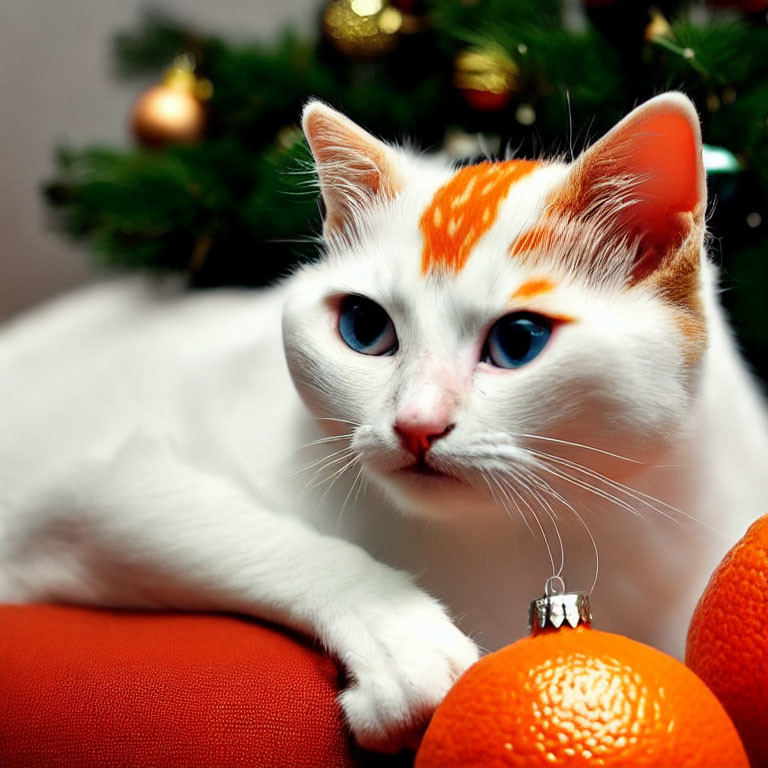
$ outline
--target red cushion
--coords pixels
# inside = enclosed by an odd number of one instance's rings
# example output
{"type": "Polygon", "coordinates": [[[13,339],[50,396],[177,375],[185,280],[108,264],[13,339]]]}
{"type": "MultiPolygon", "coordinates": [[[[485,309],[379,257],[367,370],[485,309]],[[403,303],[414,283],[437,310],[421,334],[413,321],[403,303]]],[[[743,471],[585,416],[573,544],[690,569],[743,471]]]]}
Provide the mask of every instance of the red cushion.
{"type": "Polygon", "coordinates": [[[69,768],[127,766],[134,768],[196,766],[227,768],[234,766],[290,768],[345,768],[362,764],[352,747],[336,702],[340,677],[334,662],[308,641],[278,629],[242,618],[209,615],[111,611],[59,606],[0,606],[0,764],[6,768],[65,766],[69,768]]]}

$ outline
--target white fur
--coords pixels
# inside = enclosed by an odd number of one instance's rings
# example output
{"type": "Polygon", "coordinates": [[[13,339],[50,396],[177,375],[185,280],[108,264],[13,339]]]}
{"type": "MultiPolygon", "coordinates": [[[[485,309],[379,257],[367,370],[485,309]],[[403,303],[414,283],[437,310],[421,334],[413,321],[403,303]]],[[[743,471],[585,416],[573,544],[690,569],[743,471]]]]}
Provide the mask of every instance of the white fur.
{"type": "Polygon", "coordinates": [[[403,189],[395,199],[369,203],[353,236],[330,237],[327,255],[274,289],[187,294],[137,279],[112,281],[55,302],[10,324],[0,337],[0,600],[58,600],[101,605],[233,610],[279,621],[317,636],[350,672],[351,682],[340,702],[360,743],[387,751],[414,743],[436,704],[481,648],[494,649],[523,635],[527,605],[552,571],[543,532],[560,567],[556,519],[570,588],[590,589],[599,552],[601,569],[592,601],[597,623],[680,655],[691,610],[714,565],[754,518],[768,511],[768,439],[762,403],[737,353],[717,302],[716,270],[701,256],[709,345],[693,378],[682,361],[680,333],[664,303],[645,287],[624,288],[615,274],[604,280],[580,279],[578,269],[563,269],[556,289],[525,308],[571,315],[538,358],[519,370],[503,371],[477,361],[488,328],[508,310],[508,297],[537,271],[506,255],[508,244],[540,215],[547,193],[569,172],[563,164],[546,165],[514,186],[496,222],[456,278],[423,279],[418,215],[453,170],[439,163],[397,154],[403,189]],[[334,299],[348,293],[363,294],[387,308],[401,344],[395,356],[375,357],[354,353],[339,337],[334,299]],[[396,471],[413,461],[392,430],[399,413],[448,414],[455,428],[430,449],[430,462],[464,482],[407,478],[396,471]]]}

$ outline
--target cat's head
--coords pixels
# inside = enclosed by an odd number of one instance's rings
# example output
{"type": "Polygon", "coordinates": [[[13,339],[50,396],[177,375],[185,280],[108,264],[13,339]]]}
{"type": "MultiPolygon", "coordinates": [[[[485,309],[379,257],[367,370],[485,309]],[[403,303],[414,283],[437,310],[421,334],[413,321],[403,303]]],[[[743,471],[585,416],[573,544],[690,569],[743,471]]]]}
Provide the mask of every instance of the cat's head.
{"type": "Polygon", "coordinates": [[[284,316],[285,353],[297,388],[311,411],[333,432],[350,434],[351,457],[402,509],[435,517],[493,507],[493,500],[569,476],[573,482],[599,486],[591,471],[610,479],[638,470],[674,445],[687,427],[707,338],[702,270],[706,198],[699,125],[693,105],[681,94],[664,94],[642,105],[573,162],[514,160],[456,168],[444,160],[415,155],[382,143],[330,107],[314,101],[304,109],[304,129],[315,159],[325,210],[325,257],[294,275],[284,316]]]}

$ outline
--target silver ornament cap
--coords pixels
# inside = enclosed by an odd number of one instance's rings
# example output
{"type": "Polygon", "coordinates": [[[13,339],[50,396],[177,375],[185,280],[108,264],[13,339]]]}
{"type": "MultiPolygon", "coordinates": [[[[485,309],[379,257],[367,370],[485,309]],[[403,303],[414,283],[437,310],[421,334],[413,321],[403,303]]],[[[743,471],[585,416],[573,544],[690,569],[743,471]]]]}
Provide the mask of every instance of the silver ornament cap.
{"type": "Polygon", "coordinates": [[[529,609],[529,626],[532,632],[550,628],[559,629],[564,623],[574,628],[579,625],[590,626],[592,619],[588,594],[584,592],[566,592],[563,579],[559,576],[552,576],[546,582],[543,596],[531,601],[529,609]]]}

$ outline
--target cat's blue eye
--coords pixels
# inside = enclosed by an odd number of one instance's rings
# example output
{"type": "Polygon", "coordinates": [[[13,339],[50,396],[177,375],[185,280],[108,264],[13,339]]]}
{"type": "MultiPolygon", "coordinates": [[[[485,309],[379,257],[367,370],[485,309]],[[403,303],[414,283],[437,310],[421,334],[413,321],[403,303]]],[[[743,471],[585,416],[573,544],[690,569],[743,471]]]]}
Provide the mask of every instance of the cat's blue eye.
{"type": "Polygon", "coordinates": [[[544,348],[550,336],[552,328],[551,321],[542,316],[530,313],[513,313],[500,318],[491,329],[488,335],[483,354],[483,360],[497,367],[510,369],[522,366],[534,359],[544,348]]]}
{"type": "Polygon", "coordinates": [[[378,356],[393,354],[397,350],[398,342],[393,323],[383,308],[367,298],[357,295],[348,295],[341,300],[339,315],[339,332],[342,338],[350,348],[363,354],[378,356]]]}

